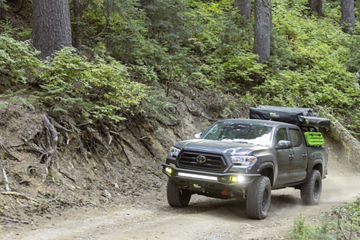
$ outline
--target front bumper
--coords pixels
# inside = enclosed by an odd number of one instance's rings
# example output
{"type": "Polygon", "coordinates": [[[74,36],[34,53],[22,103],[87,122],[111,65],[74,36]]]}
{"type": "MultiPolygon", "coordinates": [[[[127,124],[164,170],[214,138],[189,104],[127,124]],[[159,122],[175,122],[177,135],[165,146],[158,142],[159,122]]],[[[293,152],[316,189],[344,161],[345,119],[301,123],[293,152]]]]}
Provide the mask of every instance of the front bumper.
{"type": "Polygon", "coordinates": [[[170,178],[174,181],[178,183],[182,188],[186,188],[195,192],[221,192],[225,191],[231,193],[244,193],[249,185],[256,179],[262,175],[258,174],[249,174],[232,172],[222,173],[218,173],[178,168],[176,166],[163,163],[163,172],[170,178]]]}

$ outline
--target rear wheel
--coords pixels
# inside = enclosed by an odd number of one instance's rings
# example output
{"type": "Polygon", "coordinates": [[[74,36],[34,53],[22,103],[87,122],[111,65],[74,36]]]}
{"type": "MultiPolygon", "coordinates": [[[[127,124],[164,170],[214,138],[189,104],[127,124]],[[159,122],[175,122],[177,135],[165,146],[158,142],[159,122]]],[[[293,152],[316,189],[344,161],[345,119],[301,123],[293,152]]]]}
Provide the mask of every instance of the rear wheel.
{"type": "Polygon", "coordinates": [[[191,194],[189,190],[179,188],[178,184],[171,179],[169,177],[167,187],[167,198],[168,202],[171,207],[183,208],[188,206],[191,196],[191,194]]]}
{"type": "Polygon", "coordinates": [[[262,176],[254,182],[249,188],[248,190],[246,210],[247,215],[249,218],[258,219],[262,219],[266,218],[271,202],[271,184],[269,178],[265,176],[262,176]]]}
{"type": "Polygon", "coordinates": [[[321,173],[317,170],[313,170],[310,177],[306,183],[302,185],[301,190],[301,198],[304,204],[309,205],[319,204],[322,188],[322,180],[321,173]]]}

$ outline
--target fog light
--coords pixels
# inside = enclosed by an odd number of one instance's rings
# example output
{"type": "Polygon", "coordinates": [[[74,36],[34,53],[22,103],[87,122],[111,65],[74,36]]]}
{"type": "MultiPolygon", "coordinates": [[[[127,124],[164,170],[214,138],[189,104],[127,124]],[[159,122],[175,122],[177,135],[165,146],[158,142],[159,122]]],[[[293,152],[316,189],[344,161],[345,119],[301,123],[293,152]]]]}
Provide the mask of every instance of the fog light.
{"type": "Polygon", "coordinates": [[[229,181],[231,183],[243,183],[245,181],[245,177],[241,175],[236,175],[238,176],[230,176],[229,181]]]}
{"type": "Polygon", "coordinates": [[[166,173],[170,175],[172,175],[173,171],[174,170],[170,167],[166,167],[165,170],[166,173]]]}
{"type": "Polygon", "coordinates": [[[231,183],[237,183],[238,181],[238,180],[237,176],[230,176],[229,181],[231,183]]]}

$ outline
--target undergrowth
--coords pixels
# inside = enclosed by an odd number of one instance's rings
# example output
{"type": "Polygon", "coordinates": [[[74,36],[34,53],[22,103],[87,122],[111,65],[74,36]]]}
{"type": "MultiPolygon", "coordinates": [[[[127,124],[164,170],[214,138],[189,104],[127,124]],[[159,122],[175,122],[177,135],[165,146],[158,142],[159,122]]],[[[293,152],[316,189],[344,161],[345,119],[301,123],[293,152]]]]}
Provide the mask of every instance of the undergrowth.
{"type": "Polygon", "coordinates": [[[29,42],[18,41],[6,34],[0,35],[0,58],[1,94],[0,98],[16,95],[30,95],[28,99],[30,103],[39,107],[43,107],[54,114],[66,114],[78,119],[84,119],[90,122],[101,119],[117,122],[138,114],[144,113],[150,98],[148,93],[150,89],[146,85],[131,81],[127,68],[118,61],[110,57],[95,55],[91,61],[87,58],[79,54],[73,48],[65,48],[61,51],[57,52],[53,57],[44,62],[37,59],[38,52],[33,49],[29,42]]]}
{"type": "Polygon", "coordinates": [[[317,239],[321,240],[336,239],[344,239],[348,240],[360,238],[360,198],[352,203],[339,207],[334,210],[329,214],[322,219],[323,221],[318,225],[310,224],[306,224],[304,216],[299,216],[295,221],[291,231],[288,236],[288,239],[297,240],[308,240],[317,239]]]}

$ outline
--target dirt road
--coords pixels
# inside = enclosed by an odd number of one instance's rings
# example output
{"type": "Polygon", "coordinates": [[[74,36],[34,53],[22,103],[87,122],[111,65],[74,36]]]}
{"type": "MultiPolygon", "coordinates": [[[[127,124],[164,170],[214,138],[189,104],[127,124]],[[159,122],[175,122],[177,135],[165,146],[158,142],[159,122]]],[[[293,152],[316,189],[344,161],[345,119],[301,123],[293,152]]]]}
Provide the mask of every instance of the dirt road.
{"type": "Polygon", "coordinates": [[[190,208],[182,209],[173,209],[168,206],[165,197],[165,187],[158,193],[154,192],[138,199],[124,199],[124,204],[120,206],[106,209],[83,209],[79,210],[73,209],[66,212],[61,216],[48,220],[10,232],[1,234],[1,239],[12,239],[47,240],[54,239],[61,240],[124,239],[161,239],[197,239],[211,240],[224,239],[279,239],[287,232],[292,225],[295,218],[301,214],[309,219],[315,219],[323,213],[342,203],[350,201],[360,193],[360,177],[345,171],[341,172],[334,170],[323,183],[323,191],[321,203],[317,206],[302,206],[298,190],[288,189],[273,191],[272,198],[272,206],[268,217],[261,221],[247,219],[245,213],[245,203],[233,200],[224,201],[197,196],[193,197],[190,208]]]}

